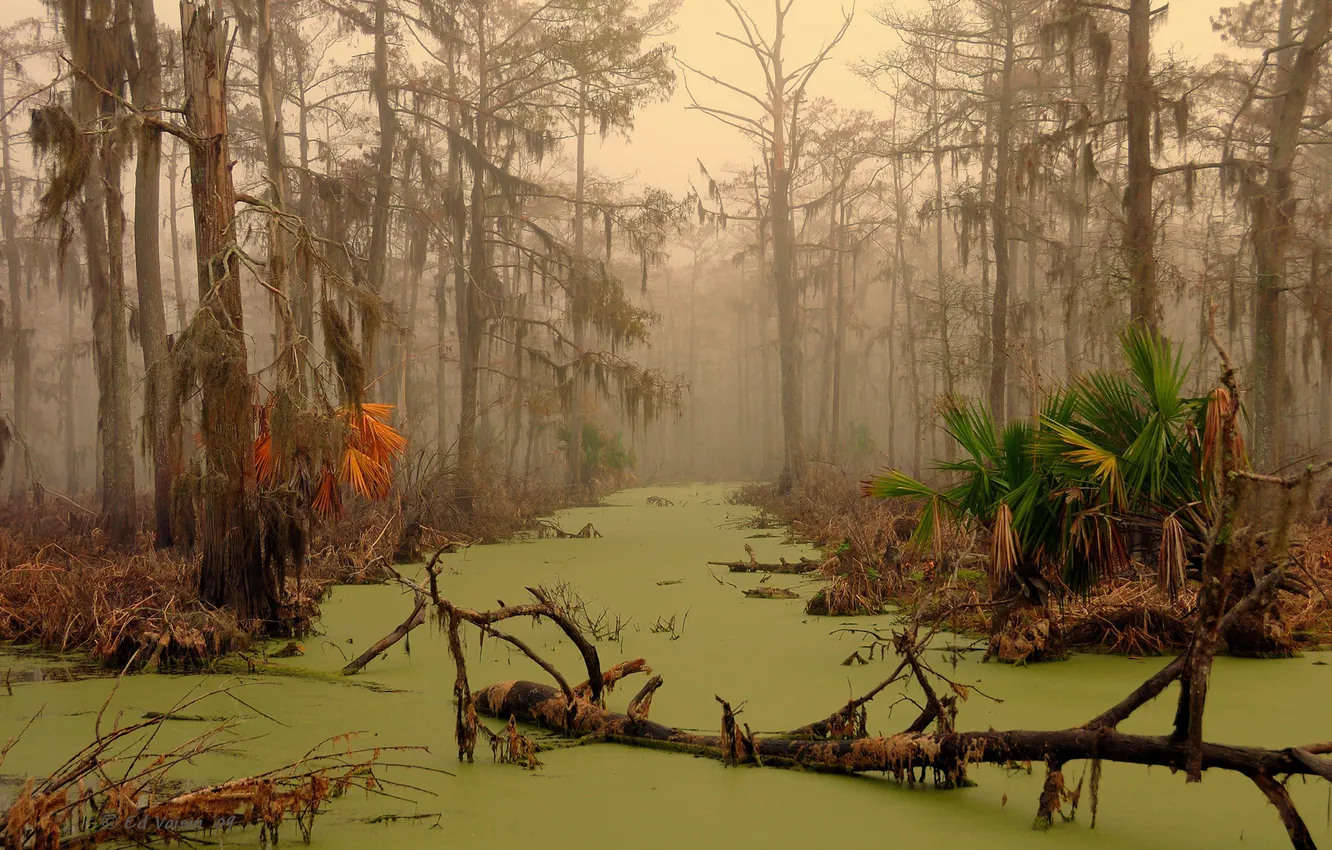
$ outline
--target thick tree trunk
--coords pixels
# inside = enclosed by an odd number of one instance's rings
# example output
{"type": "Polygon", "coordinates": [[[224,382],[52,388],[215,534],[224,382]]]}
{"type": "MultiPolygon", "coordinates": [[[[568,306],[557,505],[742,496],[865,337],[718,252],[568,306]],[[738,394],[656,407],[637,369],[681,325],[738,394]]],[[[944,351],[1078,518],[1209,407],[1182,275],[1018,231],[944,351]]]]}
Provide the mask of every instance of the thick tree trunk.
{"type": "MultiPolygon", "coordinates": [[[[139,333],[145,370],[146,443],[151,447],[154,476],[154,526],[156,547],[166,547],[172,544],[171,511],[172,468],[170,446],[172,383],[167,351],[165,311],[161,275],[160,240],[160,181],[162,150],[161,132],[151,122],[143,121],[139,127],[135,191],[135,265],[139,304],[139,333]]],[[[162,69],[153,0],[133,0],[138,66],[132,80],[135,106],[150,113],[160,107],[162,95],[162,69]]]]}
{"type": "MultiPolygon", "coordinates": [[[[18,227],[15,204],[14,176],[11,164],[10,138],[7,119],[0,119],[0,165],[4,186],[3,205],[0,209],[0,237],[3,241],[9,296],[9,314],[7,318],[12,339],[13,385],[13,425],[25,449],[23,460],[12,459],[11,498],[21,499],[27,488],[27,468],[29,464],[26,447],[35,436],[28,433],[27,417],[29,405],[31,381],[31,365],[28,334],[24,327],[22,272],[22,257],[18,241],[18,227]]],[[[0,109],[6,106],[6,62],[0,62],[0,109]]]]}
{"type": "MultiPolygon", "coordinates": [[[[300,213],[307,227],[314,227],[315,197],[309,157],[309,110],[306,101],[306,86],[303,63],[296,62],[298,106],[298,133],[300,213]]],[[[302,250],[297,253],[294,285],[292,294],[298,330],[302,340],[302,346],[308,346],[314,335],[313,325],[314,303],[314,262],[310,251],[302,250]]]]}
{"type": "MultiPolygon", "coordinates": [[[[1270,143],[1265,186],[1253,198],[1251,212],[1251,234],[1256,276],[1254,354],[1254,464],[1267,472],[1279,466],[1282,452],[1283,412],[1282,398],[1286,380],[1280,320],[1285,258],[1294,230],[1295,199],[1293,189],[1292,169],[1300,146],[1300,127],[1313,84],[1327,49],[1326,43],[1332,24],[1332,9],[1327,1],[1314,3],[1302,39],[1293,59],[1288,47],[1278,61],[1278,80],[1273,90],[1280,93],[1271,106],[1270,143]]],[[[1295,0],[1282,0],[1281,29],[1287,34],[1281,44],[1289,44],[1295,0]]]]}
{"type": "Polygon", "coordinates": [[[1151,150],[1151,130],[1154,99],[1150,71],[1151,0],[1129,0],[1128,55],[1126,94],[1128,132],[1128,183],[1125,198],[1125,259],[1131,278],[1131,315],[1134,320],[1143,322],[1153,329],[1157,326],[1159,310],[1154,253],[1155,229],[1152,202],[1154,175],[1151,150]]]}
{"type": "MultiPolygon", "coordinates": [[[[87,169],[78,208],[87,257],[88,279],[92,302],[93,356],[98,388],[98,450],[96,457],[102,504],[99,521],[111,542],[128,543],[136,529],[134,470],[130,431],[129,385],[123,269],[123,214],[119,187],[121,161],[114,139],[107,137],[87,141],[87,169]]],[[[101,119],[114,119],[117,105],[99,92],[117,85],[109,78],[124,71],[109,60],[118,52],[112,42],[114,30],[109,3],[86,4],[80,0],[70,0],[64,9],[66,37],[74,62],[89,70],[89,76],[77,78],[74,84],[73,113],[76,124],[86,129],[101,119]]]]}
{"type": "Polygon", "coordinates": [[[198,140],[191,148],[191,184],[194,209],[201,314],[192,328],[194,353],[203,381],[202,434],[206,469],[202,486],[200,598],[209,604],[230,609],[241,620],[277,621],[283,579],[281,562],[264,563],[255,490],[252,413],[253,389],[247,366],[235,228],[235,197],[228,140],[226,85],[227,34],[219,11],[208,2],[194,3],[184,0],[181,5],[187,126],[198,140]]]}

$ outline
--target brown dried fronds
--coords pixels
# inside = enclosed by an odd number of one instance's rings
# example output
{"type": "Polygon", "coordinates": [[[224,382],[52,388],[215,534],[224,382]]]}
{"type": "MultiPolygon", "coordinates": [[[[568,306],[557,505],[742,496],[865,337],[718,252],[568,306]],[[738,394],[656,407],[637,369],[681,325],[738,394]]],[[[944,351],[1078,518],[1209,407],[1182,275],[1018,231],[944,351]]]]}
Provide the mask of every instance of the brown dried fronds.
{"type": "Polygon", "coordinates": [[[0,531],[0,639],[62,652],[84,652],[99,662],[121,666],[130,662],[150,670],[195,669],[209,665],[214,658],[246,647],[253,632],[225,612],[204,607],[197,602],[197,567],[193,560],[170,550],[127,553],[105,548],[97,531],[54,533],[42,527],[40,516],[32,518],[27,528],[20,514],[10,513],[8,526],[0,531]]]}
{"type": "Polygon", "coordinates": [[[277,844],[280,826],[289,818],[295,821],[304,841],[309,841],[314,819],[326,802],[353,788],[379,793],[383,782],[374,771],[385,753],[418,749],[407,747],[353,748],[351,735],[340,735],[322,742],[296,762],[269,772],[173,794],[172,768],[218,748],[227,740],[228,725],[222,724],[167,750],[154,750],[157,728],[165,719],[203,701],[231,693],[222,688],[179,702],[172,712],[108,731],[101,724],[111,697],[99,712],[95,740],[45,779],[29,778],[8,810],[0,814],[0,829],[10,850],[43,850],[56,847],[143,844],[155,840],[184,843],[200,832],[259,826],[262,845],[277,844]]]}

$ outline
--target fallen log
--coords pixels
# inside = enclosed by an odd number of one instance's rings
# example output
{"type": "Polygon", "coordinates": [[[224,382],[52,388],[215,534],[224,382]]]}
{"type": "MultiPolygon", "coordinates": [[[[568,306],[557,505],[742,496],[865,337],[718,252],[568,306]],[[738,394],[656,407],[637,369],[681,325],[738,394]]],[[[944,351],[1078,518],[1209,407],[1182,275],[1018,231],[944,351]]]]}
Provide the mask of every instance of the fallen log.
{"type": "MultiPolygon", "coordinates": [[[[1125,734],[1106,727],[1082,727],[1050,731],[959,731],[943,733],[904,733],[890,736],[819,740],[797,737],[754,737],[754,763],[765,766],[843,773],[884,772],[905,780],[911,771],[934,770],[936,783],[948,788],[964,780],[967,765],[1054,761],[1061,763],[1097,760],[1183,770],[1189,753],[1186,743],[1166,737],[1125,734]]],[[[568,706],[560,689],[531,681],[504,681],[487,686],[474,694],[472,702],[479,714],[506,720],[510,717],[560,733],[603,738],[609,741],[685,751],[724,760],[728,748],[722,734],[701,734],[619,714],[580,700],[570,725],[568,706]]],[[[1322,743],[1279,750],[1207,743],[1202,748],[1202,769],[1231,770],[1250,777],[1316,776],[1332,779],[1332,760],[1314,754],[1328,746],[1322,743]]]]}
{"type": "Polygon", "coordinates": [[[710,566],[725,566],[732,572],[743,572],[754,573],[759,572],[783,574],[804,574],[815,571],[822,565],[821,561],[804,557],[795,563],[788,562],[784,557],[779,558],[779,563],[759,563],[751,546],[746,544],[744,548],[749,556],[748,561],[708,561],[710,566]]]}
{"type": "Polygon", "coordinates": [[[822,562],[802,557],[800,561],[795,563],[788,562],[783,558],[777,563],[767,563],[732,561],[728,562],[708,561],[709,565],[727,567],[730,572],[756,573],[760,572],[780,574],[806,574],[817,570],[822,562]]]}

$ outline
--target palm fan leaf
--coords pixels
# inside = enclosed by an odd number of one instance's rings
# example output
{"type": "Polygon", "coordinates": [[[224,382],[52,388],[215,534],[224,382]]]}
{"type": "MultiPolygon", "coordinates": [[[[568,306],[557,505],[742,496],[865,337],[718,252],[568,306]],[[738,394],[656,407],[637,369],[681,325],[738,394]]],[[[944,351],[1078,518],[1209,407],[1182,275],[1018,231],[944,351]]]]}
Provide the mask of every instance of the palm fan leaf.
{"type": "Polygon", "coordinates": [[[331,519],[342,515],[342,504],[341,495],[336,478],[331,468],[326,465],[323,470],[312,501],[312,507],[316,514],[325,519],[331,519]]]}
{"type": "Polygon", "coordinates": [[[278,466],[277,459],[273,450],[273,440],[271,432],[266,429],[259,434],[254,443],[254,457],[256,477],[261,484],[271,485],[276,477],[278,466]]]}

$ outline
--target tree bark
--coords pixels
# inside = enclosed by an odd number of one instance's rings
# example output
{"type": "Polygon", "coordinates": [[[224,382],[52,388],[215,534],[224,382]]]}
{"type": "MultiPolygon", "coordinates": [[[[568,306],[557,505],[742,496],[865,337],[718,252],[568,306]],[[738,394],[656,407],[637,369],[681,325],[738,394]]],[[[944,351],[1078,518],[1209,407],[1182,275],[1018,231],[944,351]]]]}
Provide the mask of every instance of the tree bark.
{"type": "Polygon", "coordinates": [[[268,247],[268,272],[274,307],[278,356],[283,366],[278,371],[280,377],[299,381],[303,376],[301,353],[288,350],[296,341],[298,334],[288,292],[288,273],[291,252],[290,239],[278,215],[288,210],[288,195],[285,141],[281,99],[277,95],[274,77],[274,38],[271,16],[271,0],[257,0],[257,77],[266,165],[270,187],[269,200],[277,214],[270,213],[267,217],[268,247]]]}
{"type": "Polygon", "coordinates": [[[788,157],[787,119],[785,104],[783,53],[785,15],[779,1],[771,55],[772,75],[777,87],[768,93],[773,132],[770,171],[770,223],[773,247],[773,270],[777,304],[781,390],[781,407],[784,430],[784,463],[778,482],[779,491],[787,494],[804,480],[805,460],[802,358],[803,330],[800,312],[800,290],[794,274],[792,218],[790,206],[791,190],[788,157]]]}
{"type": "MultiPolygon", "coordinates": [[[[86,141],[87,167],[79,203],[92,305],[93,356],[98,388],[97,462],[102,502],[99,523],[113,543],[122,544],[132,539],[136,528],[134,470],[130,431],[129,388],[122,237],[124,226],[119,187],[121,160],[114,140],[105,137],[86,141]]],[[[113,89],[124,70],[115,60],[121,51],[116,43],[116,27],[109,2],[64,1],[65,36],[74,62],[87,73],[74,81],[73,118],[79,128],[88,128],[100,120],[114,118],[118,105],[99,91],[113,89]]],[[[124,11],[119,6],[114,11],[118,17],[124,11]]]]}
{"type": "MultiPolygon", "coordinates": [[[[488,322],[489,300],[486,198],[484,169],[474,168],[472,174],[467,278],[459,288],[460,309],[458,315],[460,342],[460,406],[456,498],[459,507],[469,515],[474,509],[478,459],[476,437],[478,413],[478,384],[481,350],[488,322]]],[[[476,0],[477,30],[476,40],[478,81],[474,144],[477,157],[483,161],[489,156],[488,127],[490,102],[487,33],[487,9],[483,0],[476,0]]]]}
{"type": "MultiPolygon", "coordinates": [[[[377,295],[382,295],[387,272],[389,226],[391,214],[393,173],[392,168],[396,138],[396,120],[389,94],[387,25],[388,0],[375,0],[374,13],[374,67],[371,83],[378,113],[380,142],[375,159],[376,178],[368,258],[367,276],[370,288],[377,295]]],[[[367,324],[362,322],[363,356],[377,376],[383,371],[375,366],[377,342],[367,330],[367,324]]],[[[375,395],[382,395],[376,384],[375,395]]],[[[377,323],[370,323],[372,329],[377,323]]]]}
{"type": "MultiPolygon", "coordinates": [[[[1293,234],[1296,203],[1293,188],[1292,169],[1300,147],[1300,127],[1311,90],[1327,48],[1326,43],[1332,23],[1332,10],[1327,2],[1315,2],[1304,29],[1304,36],[1292,60],[1289,46],[1281,54],[1274,91],[1279,92],[1271,106],[1270,142],[1265,186],[1254,196],[1251,209],[1251,235],[1256,275],[1254,363],[1254,465],[1268,472],[1278,467],[1282,452],[1283,392],[1286,379],[1280,323],[1285,257],[1293,234]]],[[[1278,43],[1289,44],[1294,0],[1282,0],[1281,29],[1287,34],[1278,43]]]]}
{"type": "MultiPolygon", "coordinates": [[[[29,336],[24,326],[22,272],[22,255],[18,240],[18,225],[15,205],[14,176],[11,164],[10,136],[7,119],[0,119],[0,165],[4,186],[3,205],[0,209],[0,236],[3,240],[10,304],[7,320],[11,328],[13,373],[13,424],[24,450],[23,460],[12,459],[11,499],[21,499],[27,487],[27,469],[29,462],[26,446],[35,436],[28,433],[27,418],[30,397],[31,377],[31,362],[28,342],[29,336]]],[[[0,63],[0,109],[7,108],[6,83],[6,61],[0,63]]]]}
{"type": "Polygon", "coordinates": [[[191,147],[190,157],[200,296],[199,318],[194,325],[195,358],[203,361],[202,438],[207,469],[202,486],[200,598],[209,604],[230,609],[239,619],[273,622],[277,619],[283,578],[281,561],[264,563],[256,500],[252,421],[253,389],[247,365],[235,227],[235,196],[228,139],[225,57],[229,46],[221,13],[207,1],[196,3],[184,0],[181,5],[187,126],[197,140],[191,147]]]}
{"type": "MultiPolygon", "coordinates": [[[[135,191],[135,266],[139,305],[140,342],[145,370],[146,443],[151,447],[154,476],[154,521],[155,545],[160,548],[172,545],[171,508],[172,468],[170,446],[172,383],[167,351],[165,309],[162,288],[160,246],[160,183],[162,148],[161,131],[149,121],[142,121],[139,128],[135,191]]],[[[136,107],[150,114],[160,107],[162,98],[162,68],[153,0],[133,0],[134,26],[137,44],[137,68],[131,79],[136,107]]]]}
{"type": "Polygon", "coordinates": [[[1152,202],[1154,175],[1151,148],[1151,125],[1154,112],[1154,96],[1150,73],[1150,50],[1151,0],[1129,0],[1128,25],[1128,64],[1126,86],[1128,160],[1127,187],[1125,198],[1125,259],[1129,269],[1131,282],[1131,317],[1153,329],[1157,327],[1159,309],[1154,252],[1155,229],[1152,202]]]}
{"type": "Polygon", "coordinates": [[[1006,422],[1006,377],[1008,369],[1008,355],[1007,324],[1011,269],[1009,258],[1008,228],[1010,167],[1012,154],[1011,141],[1016,34],[1012,2],[1004,2],[1004,51],[997,125],[995,129],[995,151],[996,155],[994,197],[991,209],[991,215],[994,238],[995,274],[990,336],[990,372],[988,402],[996,422],[1006,422]]]}
{"type": "MultiPolygon", "coordinates": [[[[586,178],[587,86],[586,81],[580,81],[576,120],[576,164],[573,232],[575,263],[585,264],[585,190],[586,178]]],[[[566,484],[575,493],[581,495],[584,484],[583,478],[582,391],[581,370],[575,367],[570,394],[566,484]]],[[[572,335],[575,357],[582,358],[585,346],[585,298],[581,279],[586,267],[575,268],[571,277],[571,305],[572,335]]]]}

